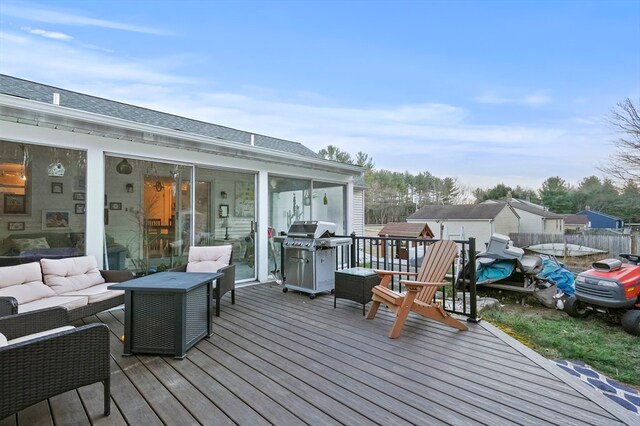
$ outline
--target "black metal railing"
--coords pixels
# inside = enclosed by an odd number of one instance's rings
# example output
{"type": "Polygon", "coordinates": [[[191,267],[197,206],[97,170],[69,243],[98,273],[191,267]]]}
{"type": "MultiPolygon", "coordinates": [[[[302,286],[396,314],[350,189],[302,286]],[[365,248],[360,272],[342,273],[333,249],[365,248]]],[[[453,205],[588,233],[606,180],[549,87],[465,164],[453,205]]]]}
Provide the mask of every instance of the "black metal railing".
{"type": "MultiPolygon", "coordinates": [[[[438,240],[434,239],[386,237],[362,237],[351,233],[352,244],[337,247],[336,270],[346,269],[352,267],[362,267],[403,272],[417,272],[422,262],[426,248],[438,240]]],[[[453,263],[447,278],[450,284],[441,286],[440,295],[443,307],[446,311],[467,316],[470,322],[478,322],[475,270],[476,272],[476,254],[475,238],[467,240],[453,240],[459,245],[459,255],[453,263]]],[[[392,291],[398,284],[398,291],[403,291],[398,281],[409,278],[400,275],[392,283],[392,291]]]]}
{"type": "MultiPolygon", "coordinates": [[[[352,239],[352,244],[338,246],[336,253],[336,271],[352,267],[360,267],[396,271],[416,272],[421,264],[426,248],[438,239],[384,237],[362,237],[353,234],[346,236],[352,239]]],[[[466,316],[468,322],[478,322],[476,283],[476,242],[474,237],[467,240],[453,240],[459,245],[459,255],[453,263],[448,278],[450,284],[444,285],[440,289],[443,308],[449,312],[466,316]]],[[[284,251],[280,240],[280,270],[286,278],[284,251]]],[[[409,278],[399,275],[392,283],[392,290],[395,290],[395,284],[398,283],[398,291],[402,291],[398,280],[409,278]]]]}

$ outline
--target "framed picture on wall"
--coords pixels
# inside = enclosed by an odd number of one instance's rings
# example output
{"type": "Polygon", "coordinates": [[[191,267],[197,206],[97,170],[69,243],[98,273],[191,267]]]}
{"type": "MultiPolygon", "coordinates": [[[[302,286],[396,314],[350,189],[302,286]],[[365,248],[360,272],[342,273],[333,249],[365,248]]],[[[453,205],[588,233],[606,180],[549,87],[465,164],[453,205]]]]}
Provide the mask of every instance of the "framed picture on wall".
{"type": "Polygon", "coordinates": [[[73,195],[73,200],[84,201],[85,199],[85,193],[83,192],[74,192],[73,195]]]}
{"type": "Polygon", "coordinates": [[[86,181],[85,176],[75,176],[73,179],[73,189],[76,191],[85,191],[86,189],[86,181]]]}
{"type": "Polygon", "coordinates": [[[63,194],[63,183],[61,182],[52,182],[51,185],[51,193],[63,194]]]}
{"type": "Polygon", "coordinates": [[[9,214],[22,214],[26,213],[25,195],[17,194],[4,194],[4,213],[9,214]]]}
{"type": "Polygon", "coordinates": [[[75,204],[75,214],[85,214],[85,204],[82,204],[78,203],[80,204],[75,204]]]}
{"type": "Polygon", "coordinates": [[[47,230],[63,230],[70,229],[70,212],[65,210],[42,210],[42,229],[47,230]]]}
{"type": "Polygon", "coordinates": [[[11,231],[24,231],[25,229],[25,222],[8,222],[8,230],[11,231]]]}
{"type": "Polygon", "coordinates": [[[120,202],[110,202],[109,205],[109,209],[112,210],[122,210],[122,203],[120,202]]]}
{"type": "Polygon", "coordinates": [[[229,205],[227,204],[220,204],[219,207],[219,217],[222,218],[227,218],[229,215],[229,205]]]}

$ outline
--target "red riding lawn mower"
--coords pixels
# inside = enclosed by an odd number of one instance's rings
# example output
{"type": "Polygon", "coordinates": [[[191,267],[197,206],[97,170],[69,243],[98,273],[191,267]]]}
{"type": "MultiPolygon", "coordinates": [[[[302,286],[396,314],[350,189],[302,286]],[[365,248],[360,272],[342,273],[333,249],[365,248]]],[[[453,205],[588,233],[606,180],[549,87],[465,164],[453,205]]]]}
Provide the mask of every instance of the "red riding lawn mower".
{"type": "Polygon", "coordinates": [[[592,263],[592,268],[579,274],[575,280],[575,294],[566,300],[564,309],[571,317],[584,318],[593,312],[607,314],[621,319],[622,328],[627,332],[636,336],[640,336],[640,264],[640,255],[620,254],[620,257],[626,259],[628,264],[616,259],[606,259],[592,263]]]}

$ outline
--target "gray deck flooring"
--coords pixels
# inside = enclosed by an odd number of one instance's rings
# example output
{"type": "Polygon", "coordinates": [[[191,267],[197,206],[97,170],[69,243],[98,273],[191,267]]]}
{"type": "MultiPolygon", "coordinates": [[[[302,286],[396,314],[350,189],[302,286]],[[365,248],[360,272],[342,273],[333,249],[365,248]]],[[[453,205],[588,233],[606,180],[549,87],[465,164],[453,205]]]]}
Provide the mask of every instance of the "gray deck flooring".
{"type": "Polygon", "coordinates": [[[399,339],[391,340],[386,337],[392,321],[390,313],[383,307],[374,321],[364,320],[360,304],[338,298],[337,309],[333,309],[333,295],[319,295],[315,300],[296,292],[283,293],[280,287],[266,284],[240,288],[236,292],[236,304],[231,306],[229,296],[223,299],[221,316],[214,319],[214,336],[199,342],[182,361],[166,356],[140,355],[122,358],[123,310],[119,309],[88,318],[84,322],[101,321],[109,325],[112,332],[112,413],[108,418],[102,415],[102,385],[95,384],[51,398],[2,421],[0,425],[66,424],[203,425],[375,425],[439,425],[443,424],[466,425],[600,425],[631,424],[638,419],[608,399],[487,323],[469,324],[470,331],[460,332],[426,319],[411,315],[399,339]]]}

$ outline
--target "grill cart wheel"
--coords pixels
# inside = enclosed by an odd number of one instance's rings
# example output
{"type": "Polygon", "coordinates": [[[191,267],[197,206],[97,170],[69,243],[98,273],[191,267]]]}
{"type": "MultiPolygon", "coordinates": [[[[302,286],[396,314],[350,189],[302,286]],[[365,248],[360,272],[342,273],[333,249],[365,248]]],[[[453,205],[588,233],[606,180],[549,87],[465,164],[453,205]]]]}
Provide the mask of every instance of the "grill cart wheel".
{"type": "Polygon", "coordinates": [[[282,293],[286,293],[288,290],[288,288],[287,287],[283,287],[282,291],[284,292],[282,293]]]}
{"type": "Polygon", "coordinates": [[[622,320],[622,328],[628,333],[636,336],[640,336],[640,310],[630,310],[623,315],[622,320]]]}
{"type": "Polygon", "coordinates": [[[570,296],[565,302],[564,310],[570,316],[576,318],[585,318],[589,316],[590,312],[583,303],[578,300],[575,296],[570,296]]]}

